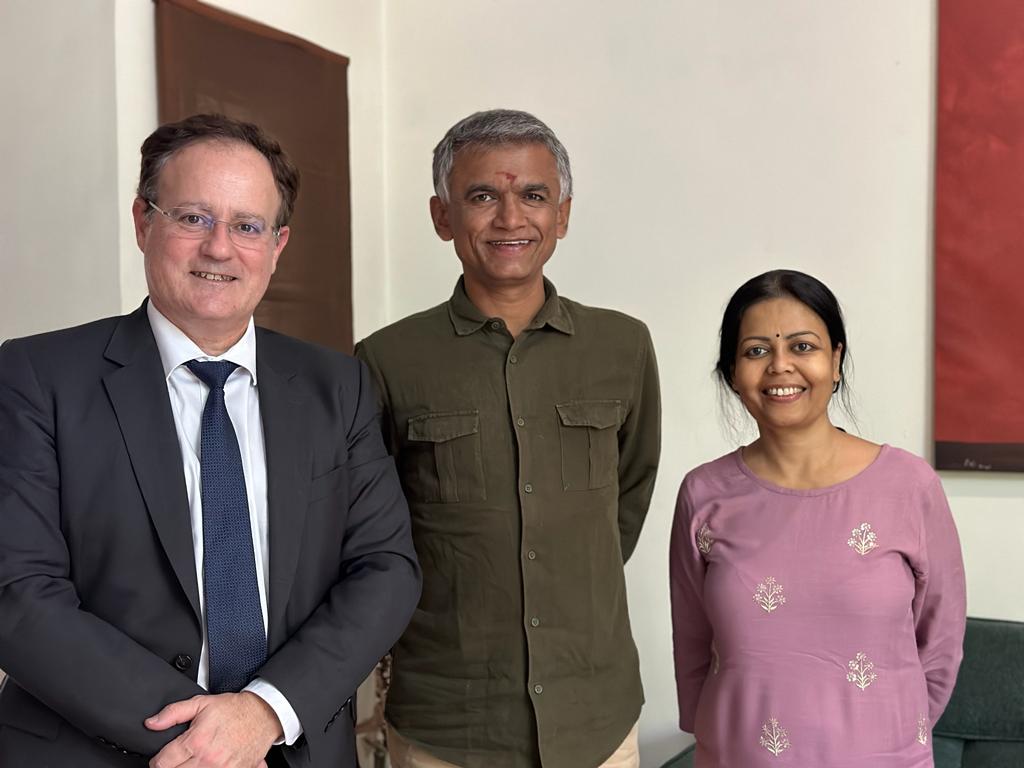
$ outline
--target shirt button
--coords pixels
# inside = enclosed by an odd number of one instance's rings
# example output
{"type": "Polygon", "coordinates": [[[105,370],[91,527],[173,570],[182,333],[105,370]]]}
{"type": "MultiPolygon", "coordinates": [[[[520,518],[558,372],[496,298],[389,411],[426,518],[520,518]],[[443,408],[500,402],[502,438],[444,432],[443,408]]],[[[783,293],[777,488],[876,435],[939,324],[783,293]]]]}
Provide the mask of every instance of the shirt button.
{"type": "Polygon", "coordinates": [[[543,693],[543,686],[540,684],[535,684],[533,688],[534,693],[539,695],[543,693]]]}
{"type": "Polygon", "coordinates": [[[531,560],[535,560],[537,556],[536,552],[533,550],[529,550],[527,554],[528,559],[531,560]]]}
{"type": "Polygon", "coordinates": [[[510,354],[509,361],[511,364],[515,364],[518,362],[518,358],[515,354],[511,355],[510,354]]]}
{"type": "Polygon", "coordinates": [[[526,425],[525,424],[525,419],[521,417],[518,417],[516,421],[517,425],[521,427],[526,425]]]}
{"type": "Polygon", "coordinates": [[[531,626],[537,628],[540,624],[540,620],[536,617],[532,617],[530,621],[531,626]]]}
{"type": "Polygon", "coordinates": [[[533,487],[531,483],[526,483],[524,487],[525,492],[529,494],[533,492],[533,487]]]}
{"type": "Polygon", "coordinates": [[[492,321],[490,325],[490,327],[494,330],[500,330],[501,328],[501,323],[498,321],[492,321]]]}

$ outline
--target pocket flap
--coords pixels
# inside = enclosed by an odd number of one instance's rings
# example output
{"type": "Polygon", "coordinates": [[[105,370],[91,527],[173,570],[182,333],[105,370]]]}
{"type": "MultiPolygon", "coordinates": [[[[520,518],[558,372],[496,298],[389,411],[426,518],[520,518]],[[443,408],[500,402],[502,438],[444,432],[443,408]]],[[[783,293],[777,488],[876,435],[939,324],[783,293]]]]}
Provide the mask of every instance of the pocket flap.
{"type": "Polygon", "coordinates": [[[580,426],[601,429],[617,426],[621,423],[622,400],[589,400],[587,401],[577,401],[556,405],[563,426],[580,426]]]}
{"type": "Polygon", "coordinates": [[[309,499],[310,503],[320,500],[344,488],[347,478],[347,465],[342,465],[331,470],[326,473],[311,480],[310,485],[309,499]]]}
{"type": "Polygon", "coordinates": [[[466,410],[423,414],[419,416],[411,417],[408,421],[408,439],[412,441],[421,441],[437,443],[444,442],[460,437],[479,433],[479,412],[475,410],[466,410]]]}

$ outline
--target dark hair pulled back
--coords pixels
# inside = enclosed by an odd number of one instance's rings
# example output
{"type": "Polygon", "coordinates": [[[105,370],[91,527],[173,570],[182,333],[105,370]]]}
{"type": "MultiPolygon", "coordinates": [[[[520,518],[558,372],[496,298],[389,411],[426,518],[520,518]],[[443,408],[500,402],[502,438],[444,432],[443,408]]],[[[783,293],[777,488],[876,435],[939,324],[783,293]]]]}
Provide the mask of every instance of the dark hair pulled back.
{"type": "Polygon", "coordinates": [[[740,327],[744,314],[751,306],[765,300],[789,297],[801,302],[818,315],[825,324],[833,350],[842,345],[840,357],[840,380],[836,388],[845,404],[848,400],[845,363],[849,349],[842,312],[838,300],[826,285],[814,277],[798,271],[781,269],[769,271],[748,280],[732,296],[725,310],[720,331],[720,344],[716,372],[721,384],[728,390],[732,389],[740,327]]]}

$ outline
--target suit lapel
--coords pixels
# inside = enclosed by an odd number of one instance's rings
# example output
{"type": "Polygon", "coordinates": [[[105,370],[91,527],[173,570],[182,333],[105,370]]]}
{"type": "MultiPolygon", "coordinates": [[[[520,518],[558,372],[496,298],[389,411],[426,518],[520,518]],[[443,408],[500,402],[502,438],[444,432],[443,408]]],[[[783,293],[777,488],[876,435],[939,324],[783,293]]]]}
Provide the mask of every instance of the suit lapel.
{"type": "Polygon", "coordinates": [[[195,613],[197,620],[201,620],[199,596],[188,501],[181,455],[158,349],[143,304],[141,308],[123,318],[117,326],[105,353],[106,357],[122,366],[104,377],[104,384],[113,407],[140,488],[153,524],[172,567],[195,613]]]}
{"type": "Polygon", "coordinates": [[[285,638],[285,610],[292,587],[300,553],[307,509],[310,475],[310,458],[308,402],[297,389],[298,374],[281,365],[261,328],[257,330],[257,366],[260,408],[263,426],[267,465],[268,515],[270,550],[270,577],[268,601],[268,645],[272,653],[285,638]]]}

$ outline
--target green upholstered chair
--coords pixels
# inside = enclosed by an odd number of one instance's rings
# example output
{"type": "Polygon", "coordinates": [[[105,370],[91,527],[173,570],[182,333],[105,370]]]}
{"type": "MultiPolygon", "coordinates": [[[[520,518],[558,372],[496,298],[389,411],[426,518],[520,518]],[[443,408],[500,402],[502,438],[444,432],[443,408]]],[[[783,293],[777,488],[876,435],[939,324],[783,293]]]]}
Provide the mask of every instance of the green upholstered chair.
{"type": "MultiPolygon", "coordinates": [[[[933,747],[936,768],[1024,768],[1024,623],[968,618],[964,647],[964,658],[950,703],[933,730],[933,747]]],[[[693,746],[666,762],[662,768],[692,768],[694,762],[693,746]]]]}
{"type": "Polygon", "coordinates": [[[964,644],[964,658],[950,703],[932,732],[936,768],[1024,768],[1024,623],[1004,621],[969,618],[964,644]]]}
{"type": "Polygon", "coordinates": [[[695,746],[691,745],[682,752],[671,759],[661,767],[663,768],[693,768],[695,757],[695,746]]]}

